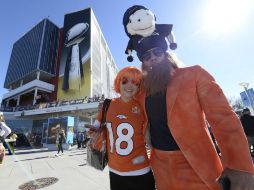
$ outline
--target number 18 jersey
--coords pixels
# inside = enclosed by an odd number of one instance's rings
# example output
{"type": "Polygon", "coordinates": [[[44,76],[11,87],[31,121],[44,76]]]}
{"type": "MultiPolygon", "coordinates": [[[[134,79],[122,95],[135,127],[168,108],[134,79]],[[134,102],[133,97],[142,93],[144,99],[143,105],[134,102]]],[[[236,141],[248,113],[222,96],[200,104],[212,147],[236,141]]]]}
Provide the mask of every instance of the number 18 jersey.
{"type": "MultiPolygon", "coordinates": [[[[109,161],[108,164],[110,168],[116,171],[121,172],[128,172],[138,170],[149,167],[149,163],[145,146],[145,142],[143,133],[144,121],[144,113],[141,107],[137,101],[133,100],[129,102],[123,102],[120,98],[112,99],[112,100],[108,109],[106,117],[107,131],[107,148],[109,161]]],[[[101,111],[98,115],[97,120],[101,122],[101,111]]]]}

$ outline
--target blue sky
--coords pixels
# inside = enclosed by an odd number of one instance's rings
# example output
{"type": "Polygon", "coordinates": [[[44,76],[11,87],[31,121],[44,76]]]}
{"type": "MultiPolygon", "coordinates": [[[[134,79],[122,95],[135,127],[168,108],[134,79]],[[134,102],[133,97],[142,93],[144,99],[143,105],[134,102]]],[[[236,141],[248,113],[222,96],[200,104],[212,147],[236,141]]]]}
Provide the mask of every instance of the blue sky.
{"type": "MultiPolygon", "coordinates": [[[[178,48],[175,52],[183,63],[187,66],[199,64],[209,71],[214,77],[223,90],[226,96],[230,98],[238,98],[240,93],[244,89],[238,84],[241,82],[246,82],[250,83],[249,87],[253,87],[254,83],[254,50],[253,46],[254,40],[254,4],[253,0],[185,0],[181,1],[173,0],[123,0],[119,1],[115,0],[38,0],[9,0],[0,2],[0,63],[1,67],[0,72],[0,100],[7,91],[3,86],[13,44],[41,20],[44,18],[48,18],[59,27],[63,27],[64,14],[91,7],[93,10],[113,56],[119,69],[124,67],[130,65],[126,60],[126,56],[124,53],[128,40],[122,24],[122,17],[127,8],[133,5],[142,5],[152,10],[156,16],[158,24],[173,24],[173,30],[178,44],[178,48]]],[[[137,57],[131,64],[138,67],[140,66],[137,57]]]]}

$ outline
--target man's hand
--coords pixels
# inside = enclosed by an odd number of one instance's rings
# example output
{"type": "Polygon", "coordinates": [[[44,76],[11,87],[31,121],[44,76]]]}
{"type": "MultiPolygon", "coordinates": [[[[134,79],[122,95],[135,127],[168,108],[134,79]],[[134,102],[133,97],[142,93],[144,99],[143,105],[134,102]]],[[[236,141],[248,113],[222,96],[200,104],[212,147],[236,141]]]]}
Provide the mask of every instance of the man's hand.
{"type": "Polygon", "coordinates": [[[254,175],[250,173],[236,170],[226,168],[222,173],[221,177],[228,177],[231,183],[231,185],[230,190],[254,190],[254,175]]]}

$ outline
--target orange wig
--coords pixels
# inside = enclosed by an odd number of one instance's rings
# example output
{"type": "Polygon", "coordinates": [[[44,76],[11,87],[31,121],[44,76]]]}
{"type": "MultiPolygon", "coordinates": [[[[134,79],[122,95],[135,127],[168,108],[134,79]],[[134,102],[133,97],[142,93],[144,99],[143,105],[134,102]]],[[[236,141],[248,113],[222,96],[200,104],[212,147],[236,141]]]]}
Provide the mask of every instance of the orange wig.
{"type": "Polygon", "coordinates": [[[138,83],[140,84],[142,79],[142,73],[138,68],[131,66],[127,67],[126,67],[119,71],[114,81],[114,88],[115,92],[120,93],[120,86],[121,82],[124,77],[133,79],[134,80],[138,83]]]}

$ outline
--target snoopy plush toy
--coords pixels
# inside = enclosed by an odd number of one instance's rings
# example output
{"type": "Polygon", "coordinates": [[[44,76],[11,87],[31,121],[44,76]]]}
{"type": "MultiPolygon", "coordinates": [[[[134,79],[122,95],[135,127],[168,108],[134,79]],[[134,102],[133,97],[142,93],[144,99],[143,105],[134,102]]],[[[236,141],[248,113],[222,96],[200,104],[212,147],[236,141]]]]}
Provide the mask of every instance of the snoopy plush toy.
{"type": "Polygon", "coordinates": [[[138,47],[141,42],[147,37],[154,35],[157,35],[166,39],[168,42],[170,49],[173,50],[177,48],[177,46],[172,30],[173,25],[171,24],[156,24],[156,18],[152,11],[151,11],[145,7],[140,5],[135,5],[129,8],[128,8],[124,14],[123,21],[124,28],[127,35],[130,38],[125,52],[128,56],[127,59],[130,63],[131,62],[133,61],[132,50],[136,50],[137,51],[139,47],[138,47]]]}

